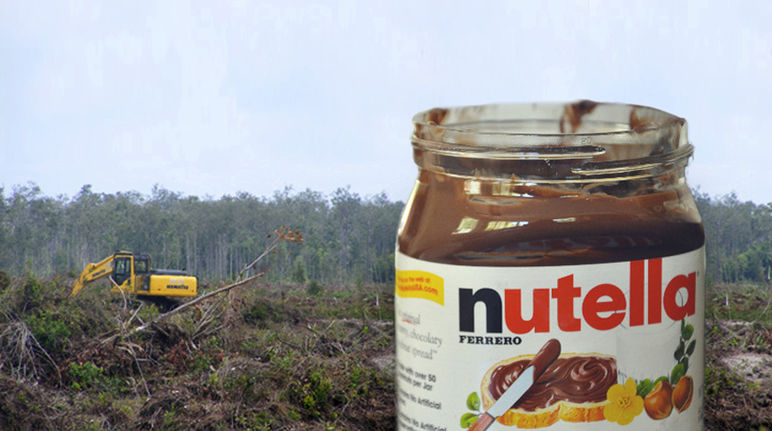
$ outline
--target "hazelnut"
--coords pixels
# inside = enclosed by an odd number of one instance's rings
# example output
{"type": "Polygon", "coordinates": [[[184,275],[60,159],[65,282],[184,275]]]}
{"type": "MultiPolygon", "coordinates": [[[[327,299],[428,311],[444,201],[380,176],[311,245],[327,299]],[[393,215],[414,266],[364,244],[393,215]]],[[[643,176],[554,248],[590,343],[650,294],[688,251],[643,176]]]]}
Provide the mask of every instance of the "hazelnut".
{"type": "Polygon", "coordinates": [[[672,403],[679,413],[687,409],[690,405],[693,394],[693,381],[691,376],[684,376],[680,378],[675,387],[672,394],[672,403]]]}
{"type": "Polygon", "coordinates": [[[672,386],[668,381],[663,380],[658,382],[644,399],[644,406],[647,413],[652,419],[658,420],[666,418],[669,416],[672,410],[672,386]]]}

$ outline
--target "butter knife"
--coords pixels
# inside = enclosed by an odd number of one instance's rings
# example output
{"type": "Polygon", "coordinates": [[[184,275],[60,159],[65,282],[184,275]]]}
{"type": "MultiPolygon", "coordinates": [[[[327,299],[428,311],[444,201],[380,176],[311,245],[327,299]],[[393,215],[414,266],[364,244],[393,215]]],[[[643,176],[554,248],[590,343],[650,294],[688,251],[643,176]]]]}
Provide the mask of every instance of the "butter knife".
{"type": "Polygon", "coordinates": [[[549,339],[534,357],[529,364],[520,374],[517,378],[494,403],[487,411],[480,416],[477,420],[469,429],[471,431],[484,431],[494,422],[496,418],[502,415],[508,410],[530,389],[533,384],[555,360],[559,356],[561,349],[559,341],[555,339],[549,339]]]}

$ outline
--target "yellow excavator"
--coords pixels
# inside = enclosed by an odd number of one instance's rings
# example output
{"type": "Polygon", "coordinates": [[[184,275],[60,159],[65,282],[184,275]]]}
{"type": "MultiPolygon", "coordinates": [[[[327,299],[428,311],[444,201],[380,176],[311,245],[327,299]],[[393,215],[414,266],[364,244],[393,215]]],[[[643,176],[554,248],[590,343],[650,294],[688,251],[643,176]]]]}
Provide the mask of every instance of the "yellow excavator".
{"type": "Polygon", "coordinates": [[[151,269],[150,262],[150,256],[145,254],[137,254],[127,251],[118,251],[96,263],[88,263],[79,277],[74,284],[70,296],[75,296],[88,284],[108,276],[112,285],[111,292],[122,292],[136,295],[138,299],[144,299],[168,307],[174,303],[174,299],[184,297],[195,297],[197,293],[197,278],[179,270],[157,269],[151,269]]]}

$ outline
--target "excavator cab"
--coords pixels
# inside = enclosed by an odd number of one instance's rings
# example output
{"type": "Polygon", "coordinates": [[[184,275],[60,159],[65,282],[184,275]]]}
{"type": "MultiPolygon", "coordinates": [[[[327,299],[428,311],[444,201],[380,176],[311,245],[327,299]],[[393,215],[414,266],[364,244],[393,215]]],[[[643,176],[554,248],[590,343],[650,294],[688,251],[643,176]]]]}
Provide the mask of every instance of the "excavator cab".
{"type": "Polygon", "coordinates": [[[150,257],[145,254],[134,255],[134,267],[136,287],[137,293],[147,293],[150,288],[150,257]]]}
{"type": "Polygon", "coordinates": [[[147,274],[150,270],[149,256],[144,254],[135,255],[134,264],[135,270],[135,274],[138,275],[143,274],[147,274]]]}
{"type": "Polygon", "coordinates": [[[113,279],[118,286],[123,285],[125,281],[131,277],[131,257],[117,257],[115,260],[115,267],[113,275],[113,279]]]}

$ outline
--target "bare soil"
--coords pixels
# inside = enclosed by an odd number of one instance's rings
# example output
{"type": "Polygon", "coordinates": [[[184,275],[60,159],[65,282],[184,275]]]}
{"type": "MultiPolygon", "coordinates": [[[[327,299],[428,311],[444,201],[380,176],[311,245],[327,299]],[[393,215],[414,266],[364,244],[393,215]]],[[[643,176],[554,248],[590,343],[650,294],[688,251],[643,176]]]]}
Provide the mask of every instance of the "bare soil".
{"type": "Polygon", "coordinates": [[[706,326],[706,366],[706,427],[711,430],[768,429],[772,426],[772,352],[769,348],[772,344],[772,331],[758,322],[753,323],[741,321],[723,320],[710,320],[706,326]]]}

